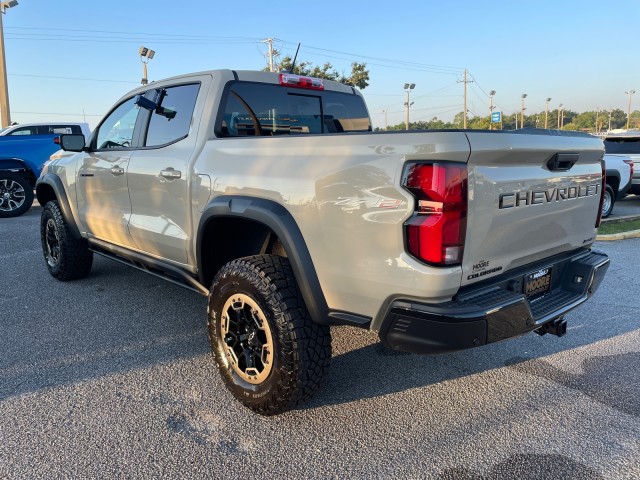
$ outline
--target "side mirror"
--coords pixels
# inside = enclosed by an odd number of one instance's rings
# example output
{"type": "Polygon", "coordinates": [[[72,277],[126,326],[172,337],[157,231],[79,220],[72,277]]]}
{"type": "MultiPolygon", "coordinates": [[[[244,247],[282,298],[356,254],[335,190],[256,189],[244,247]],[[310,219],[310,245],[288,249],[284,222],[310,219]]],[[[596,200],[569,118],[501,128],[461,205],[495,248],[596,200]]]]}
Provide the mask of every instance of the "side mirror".
{"type": "Polygon", "coordinates": [[[83,134],[64,134],[59,136],[59,144],[62,149],[66,151],[76,152],[80,152],[84,150],[86,141],[83,134]]]}

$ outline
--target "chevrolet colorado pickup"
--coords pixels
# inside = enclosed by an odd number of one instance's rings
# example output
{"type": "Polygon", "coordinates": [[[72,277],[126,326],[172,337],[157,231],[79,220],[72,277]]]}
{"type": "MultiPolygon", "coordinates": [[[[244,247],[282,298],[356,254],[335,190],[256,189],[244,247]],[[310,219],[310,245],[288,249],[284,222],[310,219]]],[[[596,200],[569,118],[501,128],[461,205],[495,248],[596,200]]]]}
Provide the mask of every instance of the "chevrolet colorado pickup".
{"type": "Polygon", "coordinates": [[[42,166],[59,147],[54,141],[61,133],[89,134],[88,125],[83,123],[57,123],[55,124],[24,124],[14,125],[0,130],[0,218],[16,217],[23,214],[31,207],[34,197],[33,190],[37,179],[41,172],[42,166]]]}
{"type": "Polygon", "coordinates": [[[263,415],[277,414],[311,398],[327,374],[331,355],[330,325],[345,324],[376,330],[385,347],[417,353],[436,353],[476,347],[534,331],[562,335],[566,329],[565,314],[589,298],[601,282],[610,262],[606,255],[591,249],[603,203],[603,142],[590,136],[563,132],[441,131],[373,133],[364,100],[357,90],[335,82],[283,73],[218,70],[170,78],[136,89],[120,99],[87,140],[81,135],[61,135],[61,147],[77,154],[48,163],[37,182],[36,195],[42,206],[41,239],[46,267],[57,280],[76,280],[89,274],[94,253],[124,262],[208,296],[207,328],[213,355],[226,386],[242,404],[263,415]]]}

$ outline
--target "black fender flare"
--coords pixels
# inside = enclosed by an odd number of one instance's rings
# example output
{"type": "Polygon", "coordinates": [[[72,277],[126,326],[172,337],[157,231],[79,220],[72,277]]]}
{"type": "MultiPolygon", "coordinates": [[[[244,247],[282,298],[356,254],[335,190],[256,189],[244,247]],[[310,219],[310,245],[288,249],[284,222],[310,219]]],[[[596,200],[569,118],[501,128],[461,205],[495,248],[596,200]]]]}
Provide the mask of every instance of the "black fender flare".
{"type": "Polygon", "coordinates": [[[329,314],[329,310],[308,248],[301,232],[295,220],[285,207],[273,201],[259,198],[240,196],[222,195],[209,202],[202,215],[199,222],[196,245],[196,254],[200,281],[204,284],[202,257],[202,237],[206,224],[214,218],[231,217],[247,219],[264,225],[272,230],[282,243],[292,267],[300,291],[313,321],[319,324],[328,325],[332,323],[329,314]]]}
{"type": "Polygon", "coordinates": [[[48,173],[38,179],[36,183],[36,197],[39,203],[44,207],[46,202],[44,199],[42,189],[42,185],[46,185],[53,189],[58,204],[73,236],[78,239],[82,238],[72,213],[67,194],[62,181],[56,174],[48,173]]]}

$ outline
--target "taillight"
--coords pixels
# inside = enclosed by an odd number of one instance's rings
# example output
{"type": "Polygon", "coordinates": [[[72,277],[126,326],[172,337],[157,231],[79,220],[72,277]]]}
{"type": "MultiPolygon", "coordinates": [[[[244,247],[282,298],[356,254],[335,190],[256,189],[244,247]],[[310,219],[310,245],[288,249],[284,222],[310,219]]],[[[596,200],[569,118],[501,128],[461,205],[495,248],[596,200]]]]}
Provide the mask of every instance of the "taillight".
{"type": "Polygon", "coordinates": [[[415,214],[405,224],[406,245],[410,254],[423,262],[437,266],[449,266],[461,264],[463,258],[467,219],[467,165],[445,163],[412,163],[405,168],[402,185],[416,197],[415,214]]]}
{"type": "Polygon", "coordinates": [[[53,138],[53,142],[58,145],[60,144],[60,137],[58,136],[53,138]]]}
{"type": "Polygon", "coordinates": [[[599,206],[598,214],[595,226],[596,229],[600,226],[602,217],[604,201],[605,190],[606,186],[606,172],[605,161],[601,160],[602,179],[601,190],[601,196],[599,206]]]}
{"type": "Polygon", "coordinates": [[[285,86],[309,89],[314,90],[324,90],[324,85],[322,79],[303,76],[291,74],[283,74],[279,74],[279,78],[280,84],[285,86]]]}
{"type": "Polygon", "coordinates": [[[633,160],[629,159],[626,159],[622,161],[627,164],[630,165],[630,177],[633,177],[634,171],[634,164],[633,160]]]}

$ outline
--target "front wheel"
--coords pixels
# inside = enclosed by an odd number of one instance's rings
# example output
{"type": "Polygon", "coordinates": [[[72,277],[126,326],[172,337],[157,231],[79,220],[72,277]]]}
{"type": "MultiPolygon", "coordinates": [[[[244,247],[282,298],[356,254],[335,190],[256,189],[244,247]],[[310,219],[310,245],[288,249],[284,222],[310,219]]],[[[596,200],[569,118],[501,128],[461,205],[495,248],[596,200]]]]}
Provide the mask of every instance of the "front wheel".
{"type": "Polygon", "coordinates": [[[282,413],[311,398],[323,382],[328,372],[331,354],[330,327],[313,323],[298,289],[290,264],[286,258],[269,255],[259,255],[235,260],[223,266],[214,279],[209,296],[208,319],[208,330],[211,347],[225,385],[237,400],[257,413],[271,415],[282,413]]]}
{"type": "Polygon", "coordinates": [[[612,212],[615,201],[615,194],[613,188],[608,184],[606,184],[605,188],[603,204],[602,218],[607,218],[612,212]]]}
{"type": "Polygon", "coordinates": [[[26,176],[16,173],[5,171],[0,171],[0,218],[16,217],[26,213],[33,203],[34,197],[33,188],[29,180],[26,176]]]}
{"type": "Polygon", "coordinates": [[[89,249],[85,239],[74,237],[60,208],[56,201],[50,201],[45,205],[41,217],[40,233],[43,253],[48,270],[52,276],[63,281],[79,279],[85,277],[90,271],[93,259],[93,254],[89,249]]]}

